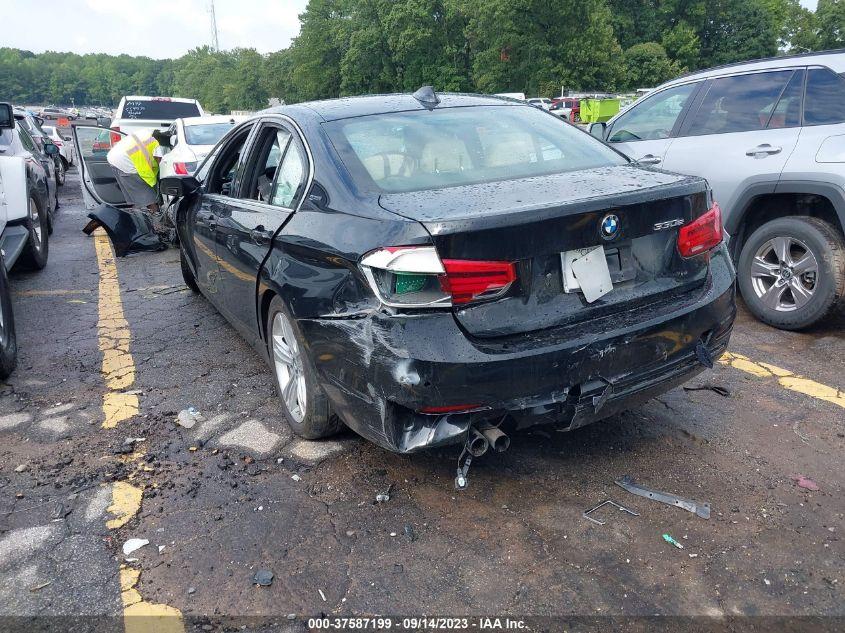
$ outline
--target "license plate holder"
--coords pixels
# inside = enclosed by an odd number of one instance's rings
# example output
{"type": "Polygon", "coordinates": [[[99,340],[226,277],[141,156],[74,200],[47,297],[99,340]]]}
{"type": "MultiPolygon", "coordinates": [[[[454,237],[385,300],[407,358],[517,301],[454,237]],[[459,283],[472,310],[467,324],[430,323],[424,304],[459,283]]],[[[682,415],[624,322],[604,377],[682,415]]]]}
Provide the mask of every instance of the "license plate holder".
{"type": "Polygon", "coordinates": [[[613,289],[613,283],[604,248],[600,246],[591,247],[562,252],[561,257],[564,291],[568,293],[581,292],[588,303],[593,303],[608,293],[613,289]]]}

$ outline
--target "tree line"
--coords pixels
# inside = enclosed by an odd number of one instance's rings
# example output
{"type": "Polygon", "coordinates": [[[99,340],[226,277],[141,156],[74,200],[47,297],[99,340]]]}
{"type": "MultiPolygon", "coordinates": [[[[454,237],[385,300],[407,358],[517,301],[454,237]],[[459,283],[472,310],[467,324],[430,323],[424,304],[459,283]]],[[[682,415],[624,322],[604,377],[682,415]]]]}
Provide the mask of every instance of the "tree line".
{"type": "Polygon", "coordinates": [[[524,92],[531,96],[555,96],[562,88],[580,91],[619,91],[653,86],[684,72],[752,58],[845,47],[845,0],[819,0],[815,13],[801,6],[798,0],[592,0],[581,2],[538,0],[311,0],[300,17],[301,31],[286,49],[263,55],[248,47],[218,52],[202,46],[177,59],[161,60],[126,55],[42,53],[0,47],[0,99],[29,104],[113,105],[125,94],[154,94],[197,98],[209,112],[264,108],[269,97],[281,98],[288,103],[353,94],[412,91],[427,83],[442,91],[495,92],[524,92]]]}

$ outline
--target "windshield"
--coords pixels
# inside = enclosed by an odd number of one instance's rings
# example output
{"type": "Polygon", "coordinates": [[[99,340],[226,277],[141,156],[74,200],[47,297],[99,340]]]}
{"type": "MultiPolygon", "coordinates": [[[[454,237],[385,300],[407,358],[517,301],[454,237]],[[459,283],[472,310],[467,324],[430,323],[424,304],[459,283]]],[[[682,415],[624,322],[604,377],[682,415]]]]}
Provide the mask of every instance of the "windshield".
{"type": "Polygon", "coordinates": [[[215,145],[227,132],[233,128],[233,123],[225,122],[226,123],[206,124],[185,126],[185,136],[187,144],[192,145],[215,145]]]}
{"type": "Polygon", "coordinates": [[[325,125],[328,134],[359,186],[365,189],[377,188],[385,192],[406,192],[529,177],[627,163],[624,158],[595,139],[553,116],[533,107],[495,106],[477,106],[372,115],[332,122],[325,125]]]}
{"type": "Polygon", "coordinates": [[[171,120],[182,118],[201,116],[196,103],[177,102],[165,100],[127,100],[124,104],[120,118],[129,119],[152,119],[171,120]]]}

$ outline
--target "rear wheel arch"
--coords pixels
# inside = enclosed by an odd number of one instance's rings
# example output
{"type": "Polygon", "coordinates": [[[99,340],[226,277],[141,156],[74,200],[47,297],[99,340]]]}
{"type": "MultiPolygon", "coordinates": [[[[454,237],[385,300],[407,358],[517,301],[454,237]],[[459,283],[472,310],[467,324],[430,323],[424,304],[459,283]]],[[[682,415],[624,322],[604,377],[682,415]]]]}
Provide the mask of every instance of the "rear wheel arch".
{"type": "Polygon", "coordinates": [[[797,216],[813,217],[827,222],[845,238],[845,190],[840,191],[835,185],[822,183],[786,183],[778,185],[775,192],[771,193],[771,184],[760,184],[751,187],[738,198],[737,213],[729,213],[725,228],[732,238],[730,251],[734,261],[738,262],[743,248],[751,234],[766,223],[779,218],[797,216]]]}

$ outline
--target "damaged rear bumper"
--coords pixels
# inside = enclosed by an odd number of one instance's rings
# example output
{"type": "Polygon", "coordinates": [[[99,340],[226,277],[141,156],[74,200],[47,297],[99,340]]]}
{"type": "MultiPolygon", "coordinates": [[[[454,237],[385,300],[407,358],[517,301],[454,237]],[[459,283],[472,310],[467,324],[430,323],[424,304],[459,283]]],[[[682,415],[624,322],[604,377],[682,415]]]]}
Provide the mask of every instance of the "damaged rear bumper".
{"type": "Polygon", "coordinates": [[[554,424],[570,430],[611,415],[672,389],[705,369],[695,348],[704,346],[714,360],[727,348],[736,312],[734,270],[724,246],[713,254],[710,276],[704,286],[670,307],[659,304],[634,311],[629,322],[619,314],[522,336],[482,339],[467,337],[450,312],[407,314],[370,313],[359,318],[300,319],[323,387],[344,422],[362,436],[390,450],[404,453],[461,442],[472,424],[505,418],[518,429],[538,424],[554,424]],[[433,415],[419,413],[424,407],[475,404],[480,409],[469,413],[433,415]]]}

